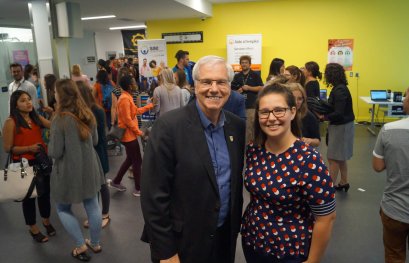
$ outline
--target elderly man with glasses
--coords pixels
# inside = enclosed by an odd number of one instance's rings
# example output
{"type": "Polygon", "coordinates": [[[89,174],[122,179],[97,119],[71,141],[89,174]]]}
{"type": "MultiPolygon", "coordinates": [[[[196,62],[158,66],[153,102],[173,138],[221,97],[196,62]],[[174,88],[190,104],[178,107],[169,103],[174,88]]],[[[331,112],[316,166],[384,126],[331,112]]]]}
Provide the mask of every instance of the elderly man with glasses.
{"type": "Polygon", "coordinates": [[[205,56],[197,62],[193,70],[195,85],[196,101],[184,107],[164,114],[155,123],[144,156],[141,186],[141,201],[145,224],[144,233],[142,239],[150,243],[152,262],[223,263],[234,262],[236,241],[239,230],[242,211],[242,174],[244,150],[245,124],[240,118],[222,109],[231,92],[230,84],[233,78],[233,71],[223,58],[213,56],[205,56]]]}

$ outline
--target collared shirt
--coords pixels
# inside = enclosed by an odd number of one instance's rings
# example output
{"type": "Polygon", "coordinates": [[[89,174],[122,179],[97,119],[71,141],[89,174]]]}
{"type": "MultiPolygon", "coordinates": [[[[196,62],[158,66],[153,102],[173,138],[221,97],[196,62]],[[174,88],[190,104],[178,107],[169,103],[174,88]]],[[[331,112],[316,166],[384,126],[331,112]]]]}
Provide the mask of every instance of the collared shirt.
{"type": "Polygon", "coordinates": [[[220,209],[218,219],[218,227],[222,226],[229,212],[230,202],[230,188],[231,174],[230,159],[228,150],[227,145],[224,134],[224,128],[225,116],[223,110],[221,113],[220,118],[216,126],[212,124],[210,120],[204,115],[196,100],[196,106],[198,110],[201,122],[203,126],[211,158],[217,181],[220,199],[220,209]]]}
{"type": "Polygon", "coordinates": [[[150,77],[151,73],[149,66],[145,65],[142,65],[141,69],[140,70],[140,75],[143,77],[150,77]]]}
{"type": "Polygon", "coordinates": [[[30,82],[23,78],[19,81],[14,81],[9,84],[9,88],[8,89],[10,97],[11,95],[11,94],[17,90],[22,90],[28,93],[31,97],[34,109],[37,110],[39,109],[39,106],[37,94],[37,90],[35,86],[30,82]]]}

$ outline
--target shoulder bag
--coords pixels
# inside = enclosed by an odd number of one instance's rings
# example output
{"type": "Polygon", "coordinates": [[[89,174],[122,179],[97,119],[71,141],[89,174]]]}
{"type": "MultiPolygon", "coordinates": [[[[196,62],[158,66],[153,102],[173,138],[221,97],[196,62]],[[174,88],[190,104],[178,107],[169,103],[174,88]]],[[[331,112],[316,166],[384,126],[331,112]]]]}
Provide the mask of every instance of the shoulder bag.
{"type": "Polygon", "coordinates": [[[18,163],[11,163],[11,152],[8,156],[4,169],[0,171],[0,202],[16,201],[20,202],[25,200],[29,198],[33,198],[37,197],[36,184],[36,176],[34,171],[33,166],[29,166],[28,161],[23,157],[18,163]]]}

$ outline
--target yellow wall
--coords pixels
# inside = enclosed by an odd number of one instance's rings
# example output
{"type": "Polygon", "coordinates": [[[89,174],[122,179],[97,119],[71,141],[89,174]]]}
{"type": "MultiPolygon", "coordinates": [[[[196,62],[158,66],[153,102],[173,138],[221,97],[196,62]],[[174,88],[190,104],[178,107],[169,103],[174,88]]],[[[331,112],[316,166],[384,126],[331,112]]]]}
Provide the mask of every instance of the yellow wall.
{"type": "Polygon", "coordinates": [[[360,78],[350,78],[347,71],[349,86],[354,102],[354,110],[358,120],[369,120],[368,110],[370,106],[359,100],[358,96],[369,96],[369,89],[390,89],[394,91],[404,91],[409,84],[409,1],[405,0],[346,0],[342,1],[320,0],[274,0],[272,1],[222,4],[214,5],[212,17],[205,20],[195,19],[148,21],[148,38],[153,39],[161,38],[161,33],[178,32],[203,31],[204,37],[204,43],[168,44],[168,57],[169,65],[176,64],[174,55],[178,49],[189,50],[191,60],[195,61],[202,56],[212,54],[226,57],[226,35],[233,34],[251,34],[258,33],[262,34],[262,79],[266,78],[270,61],[275,57],[283,58],[286,62],[286,66],[290,65],[303,66],[305,62],[312,60],[317,61],[323,72],[327,61],[327,47],[328,39],[354,38],[354,49],[353,72],[359,72],[360,78]]]}

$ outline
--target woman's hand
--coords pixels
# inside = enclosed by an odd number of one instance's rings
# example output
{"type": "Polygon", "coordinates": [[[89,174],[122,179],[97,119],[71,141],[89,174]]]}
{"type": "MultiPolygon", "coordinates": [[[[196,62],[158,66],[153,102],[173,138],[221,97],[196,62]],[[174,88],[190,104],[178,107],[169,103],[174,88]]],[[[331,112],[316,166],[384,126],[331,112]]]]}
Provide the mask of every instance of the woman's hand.
{"type": "Polygon", "coordinates": [[[27,151],[30,152],[35,153],[40,151],[40,147],[39,144],[34,144],[30,146],[26,146],[28,147],[27,151]]]}
{"type": "Polygon", "coordinates": [[[176,255],[175,255],[168,259],[164,260],[160,260],[160,263],[180,263],[180,260],[177,253],[176,255]]]}

